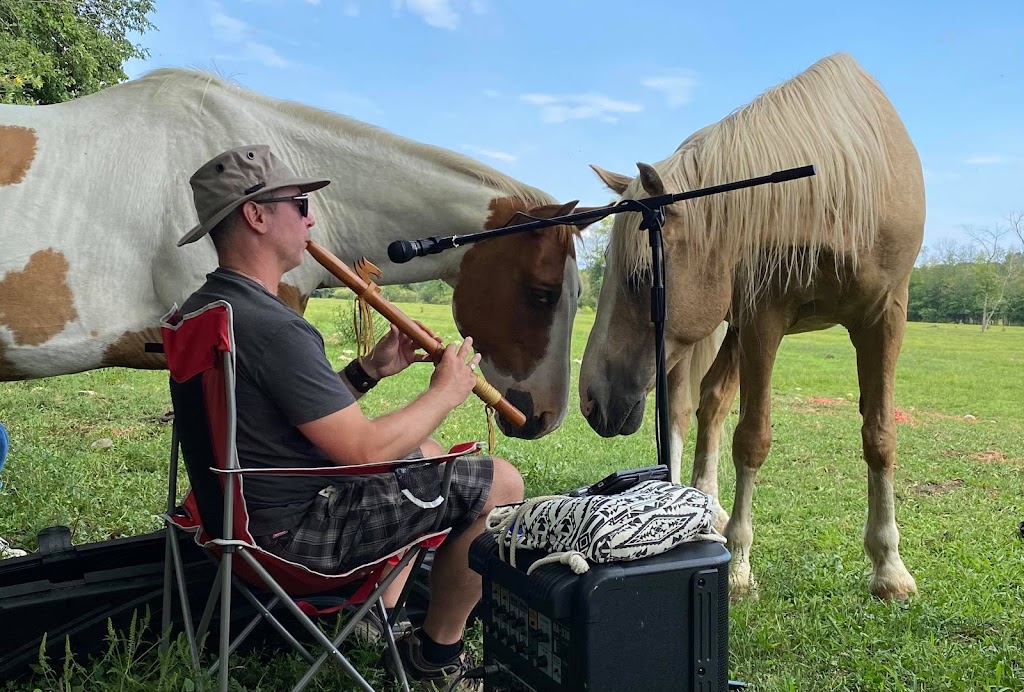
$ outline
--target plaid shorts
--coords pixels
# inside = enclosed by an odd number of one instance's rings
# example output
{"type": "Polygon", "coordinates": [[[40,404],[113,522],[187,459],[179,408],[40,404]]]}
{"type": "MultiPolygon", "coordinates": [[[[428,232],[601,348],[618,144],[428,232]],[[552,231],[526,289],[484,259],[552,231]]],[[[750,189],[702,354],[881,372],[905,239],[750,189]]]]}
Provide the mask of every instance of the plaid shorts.
{"type": "MultiPolygon", "coordinates": [[[[444,471],[444,465],[413,465],[402,467],[402,471],[344,479],[321,490],[299,524],[288,532],[272,537],[256,537],[257,544],[270,552],[323,573],[341,573],[393,553],[432,528],[439,509],[423,509],[403,495],[403,488],[427,503],[439,495],[444,471]]],[[[486,503],[493,477],[493,462],[489,456],[473,455],[455,459],[450,493],[440,528],[452,528],[451,536],[458,535],[476,520],[486,503]]]]}

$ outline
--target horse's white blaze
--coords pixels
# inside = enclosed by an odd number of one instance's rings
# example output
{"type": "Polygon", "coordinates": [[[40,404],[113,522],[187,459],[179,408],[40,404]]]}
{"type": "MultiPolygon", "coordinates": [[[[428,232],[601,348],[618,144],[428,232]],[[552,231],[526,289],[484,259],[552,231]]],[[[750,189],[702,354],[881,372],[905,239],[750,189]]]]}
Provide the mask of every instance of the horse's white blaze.
{"type": "Polygon", "coordinates": [[[525,376],[518,378],[487,361],[482,361],[481,369],[486,379],[501,392],[515,389],[531,392],[534,412],[555,412],[554,419],[544,421],[544,434],[560,426],[564,419],[571,377],[571,346],[572,328],[578,304],[578,296],[581,286],[577,263],[574,257],[566,255],[561,295],[550,330],[547,348],[543,356],[525,376]]]}

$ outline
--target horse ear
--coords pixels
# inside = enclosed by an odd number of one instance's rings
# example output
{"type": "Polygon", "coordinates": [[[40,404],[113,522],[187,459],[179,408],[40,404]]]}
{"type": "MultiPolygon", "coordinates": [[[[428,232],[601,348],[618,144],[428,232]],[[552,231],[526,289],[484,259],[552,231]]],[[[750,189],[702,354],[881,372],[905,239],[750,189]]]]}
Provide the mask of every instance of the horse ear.
{"type": "MultiPolygon", "coordinates": [[[[574,226],[581,231],[601,219],[595,219],[588,221],[582,221],[572,224],[574,226]]],[[[605,207],[585,207],[581,208],[576,208],[574,213],[583,213],[603,208],[605,207]]]]}
{"type": "Polygon", "coordinates": [[[594,164],[590,164],[590,168],[594,170],[607,187],[618,194],[622,195],[632,180],[629,176],[612,172],[602,169],[594,164]]]}
{"type": "Polygon", "coordinates": [[[664,184],[660,176],[654,168],[648,164],[642,162],[637,164],[640,174],[641,183],[645,191],[651,196],[658,196],[666,194],[664,184]]]}
{"type": "Polygon", "coordinates": [[[542,205],[530,208],[524,213],[530,216],[541,219],[548,219],[563,216],[572,213],[578,203],[578,199],[564,204],[558,204],[542,205]]]}

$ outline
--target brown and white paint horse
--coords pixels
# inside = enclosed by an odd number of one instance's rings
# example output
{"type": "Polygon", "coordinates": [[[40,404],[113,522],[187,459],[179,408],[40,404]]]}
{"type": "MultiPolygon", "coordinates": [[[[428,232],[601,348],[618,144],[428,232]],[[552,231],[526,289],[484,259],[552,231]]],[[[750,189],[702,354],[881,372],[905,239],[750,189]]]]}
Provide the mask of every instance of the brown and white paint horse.
{"type": "MultiPolygon", "coordinates": [[[[777,349],[784,335],[842,324],[847,329],[857,353],[863,450],[868,469],[868,511],[863,544],[873,566],[869,590],[882,599],[906,599],[917,587],[900,556],[893,491],[896,440],[893,393],[895,370],[905,328],[909,276],[922,242],[925,211],[923,175],[918,154],[900,118],[879,85],[850,56],[841,53],[824,59],[718,122],[692,135],[668,158],[651,166],[642,163],[636,180],[612,174],[602,176],[627,199],[724,183],[810,163],[818,168],[814,178],[746,189],[676,204],[668,209],[665,236],[668,307],[666,353],[671,364],[728,319],[731,328],[704,383],[698,416],[698,435],[706,447],[740,389],[740,416],[732,439],[737,478],[733,512],[725,529],[731,554],[730,585],[735,594],[750,593],[756,588],[749,564],[752,541],[751,505],[756,473],[766,458],[772,441],[770,418],[771,375],[777,349]]],[[[581,408],[593,428],[605,436],[628,432],[654,382],[654,359],[649,323],[650,254],[635,214],[622,214],[613,226],[597,317],[586,348],[580,379],[581,408]]],[[[717,495],[717,455],[700,454],[700,442],[692,478],[695,486],[717,495]]]]}
{"type": "MultiPolygon", "coordinates": [[[[36,107],[0,106],[0,380],[17,380],[73,373],[101,367],[164,368],[163,356],[144,353],[145,342],[159,340],[158,318],[200,285],[217,260],[209,240],[179,249],[177,239],[196,221],[187,179],[198,166],[220,151],[248,143],[267,143],[300,174],[330,176],[333,185],[314,195],[314,239],[347,262],[365,256],[383,269],[382,283],[405,283],[440,278],[455,286],[454,311],[460,332],[473,336],[486,378],[528,416],[527,426],[517,430],[498,420],[505,434],[534,439],[554,430],[564,418],[569,388],[570,338],[580,290],[572,228],[495,239],[395,266],[386,261],[386,246],[396,239],[469,233],[506,225],[517,211],[547,218],[573,209],[470,158],[403,138],[335,114],[258,95],[210,75],[184,70],[161,70],[68,103],[36,107]]],[[[312,290],[339,282],[310,257],[281,282],[280,296],[301,313],[312,290]]]]}

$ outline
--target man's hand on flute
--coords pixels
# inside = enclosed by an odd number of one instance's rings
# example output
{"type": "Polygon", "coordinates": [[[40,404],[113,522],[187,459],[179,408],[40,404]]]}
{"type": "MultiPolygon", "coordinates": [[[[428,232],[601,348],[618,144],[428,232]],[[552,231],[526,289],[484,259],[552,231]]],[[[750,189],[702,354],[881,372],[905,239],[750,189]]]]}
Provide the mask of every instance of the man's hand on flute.
{"type": "MultiPolygon", "coordinates": [[[[399,373],[413,363],[420,362],[434,361],[437,357],[433,354],[424,353],[412,338],[399,330],[397,326],[392,324],[388,333],[383,336],[369,353],[361,358],[360,362],[366,372],[375,379],[380,379],[399,373]]],[[[422,323],[416,320],[415,323],[437,341],[437,349],[439,350],[444,346],[442,340],[422,323]]]]}

